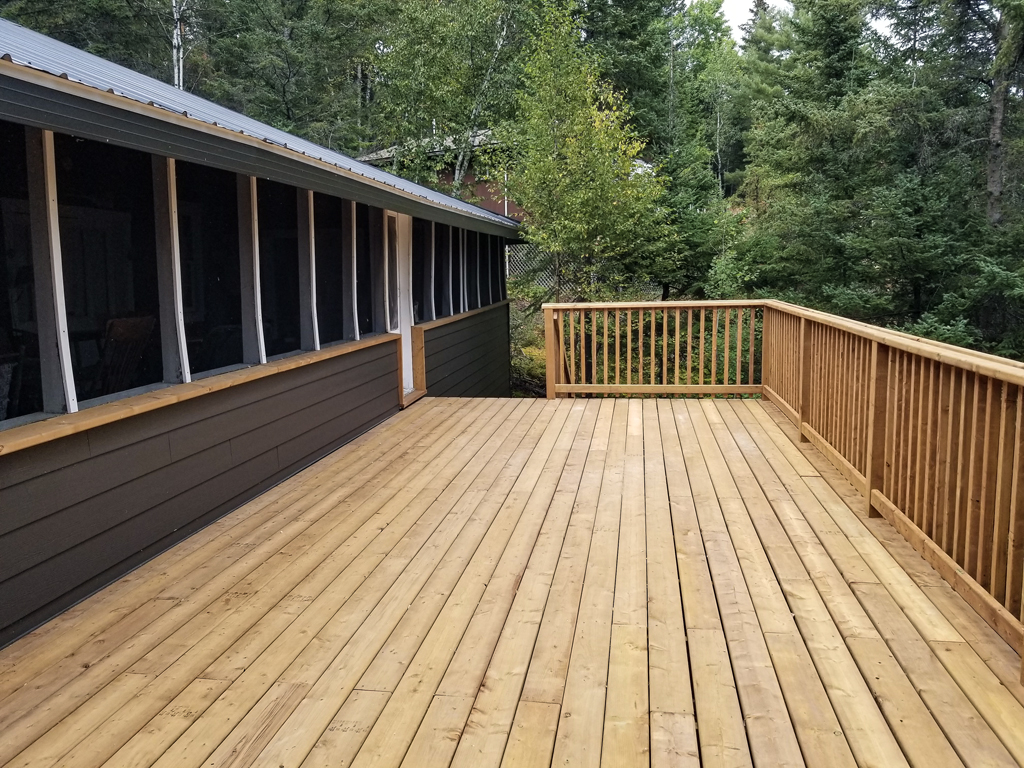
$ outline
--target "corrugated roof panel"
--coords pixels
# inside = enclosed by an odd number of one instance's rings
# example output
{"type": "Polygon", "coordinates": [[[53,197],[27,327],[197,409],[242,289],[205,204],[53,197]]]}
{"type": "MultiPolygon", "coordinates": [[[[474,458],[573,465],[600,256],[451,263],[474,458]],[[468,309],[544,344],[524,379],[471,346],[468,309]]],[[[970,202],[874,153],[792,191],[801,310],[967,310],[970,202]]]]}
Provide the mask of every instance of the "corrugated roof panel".
{"type": "Polygon", "coordinates": [[[141,103],[275,144],[373,182],[418,198],[430,204],[509,228],[517,228],[517,222],[434,190],[414,183],[255,120],[172,86],[50,38],[4,19],[0,19],[0,55],[15,64],[41,71],[141,103]]]}

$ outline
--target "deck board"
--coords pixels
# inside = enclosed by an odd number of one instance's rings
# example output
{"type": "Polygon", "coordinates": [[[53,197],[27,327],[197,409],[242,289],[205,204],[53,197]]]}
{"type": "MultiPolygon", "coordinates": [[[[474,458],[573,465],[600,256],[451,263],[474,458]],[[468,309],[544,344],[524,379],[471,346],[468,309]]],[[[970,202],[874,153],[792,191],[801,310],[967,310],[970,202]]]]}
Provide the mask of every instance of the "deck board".
{"type": "Polygon", "coordinates": [[[1008,766],[1024,764],[1024,690],[1017,677],[1020,659],[884,521],[863,517],[863,500],[815,448],[801,443],[778,408],[757,400],[524,400],[426,398],[0,652],[0,766],[505,766],[1008,766]]]}

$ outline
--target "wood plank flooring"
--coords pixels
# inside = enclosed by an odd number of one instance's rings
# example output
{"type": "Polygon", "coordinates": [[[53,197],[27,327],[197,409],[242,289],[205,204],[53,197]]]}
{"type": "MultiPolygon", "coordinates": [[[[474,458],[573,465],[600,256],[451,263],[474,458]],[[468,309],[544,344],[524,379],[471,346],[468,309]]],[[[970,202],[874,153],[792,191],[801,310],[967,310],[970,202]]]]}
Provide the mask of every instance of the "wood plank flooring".
{"type": "Polygon", "coordinates": [[[486,768],[533,766],[915,766],[1024,766],[1024,690],[1018,680],[1019,658],[884,521],[862,518],[860,497],[815,449],[800,443],[779,410],[758,400],[488,400],[427,398],[0,652],[0,766],[240,766],[442,766],[486,768]]]}

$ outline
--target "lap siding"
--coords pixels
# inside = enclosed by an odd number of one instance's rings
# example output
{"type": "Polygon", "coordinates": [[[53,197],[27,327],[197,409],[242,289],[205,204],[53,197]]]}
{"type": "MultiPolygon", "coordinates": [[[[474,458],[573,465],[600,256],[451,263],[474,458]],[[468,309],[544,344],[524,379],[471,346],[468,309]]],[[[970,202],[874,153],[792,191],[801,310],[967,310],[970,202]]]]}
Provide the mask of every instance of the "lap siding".
{"type": "Polygon", "coordinates": [[[500,397],[510,395],[509,345],[509,318],[507,305],[501,305],[491,310],[426,331],[424,344],[427,391],[430,396],[457,396],[468,397],[491,396],[500,397]]]}
{"type": "Polygon", "coordinates": [[[382,344],[190,400],[0,458],[0,477],[10,480],[8,462],[17,481],[0,485],[0,642],[2,646],[390,416],[398,410],[396,344],[382,344]]]}

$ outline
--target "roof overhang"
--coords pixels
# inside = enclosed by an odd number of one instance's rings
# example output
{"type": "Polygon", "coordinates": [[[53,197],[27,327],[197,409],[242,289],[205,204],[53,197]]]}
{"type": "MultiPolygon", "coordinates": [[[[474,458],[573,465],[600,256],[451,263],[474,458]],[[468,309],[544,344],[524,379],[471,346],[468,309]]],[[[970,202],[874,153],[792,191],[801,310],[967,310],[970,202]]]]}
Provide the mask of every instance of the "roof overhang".
{"type": "MultiPolygon", "coordinates": [[[[180,112],[132,98],[32,66],[14,62],[7,56],[0,60],[0,117],[21,123],[244,174],[350,199],[441,223],[511,238],[518,236],[517,222],[382,172],[375,171],[377,178],[338,165],[345,160],[358,168],[358,162],[310,144],[322,157],[317,157],[273,140],[280,132],[267,126],[265,137],[194,118],[184,110],[180,112]]],[[[122,71],[123,69],[86,54],[74,51],[78,55],[122,71]]],[[[225,112],[251,125],[263,126],[235,113],[225,112]]],[[[200,106],[212,104],[191,96],[200,106]]],[[[170,87],[152,80],[154,88],[170,87]]],[[[295,145],[309,145],[295,136],[295,145]]]]}

